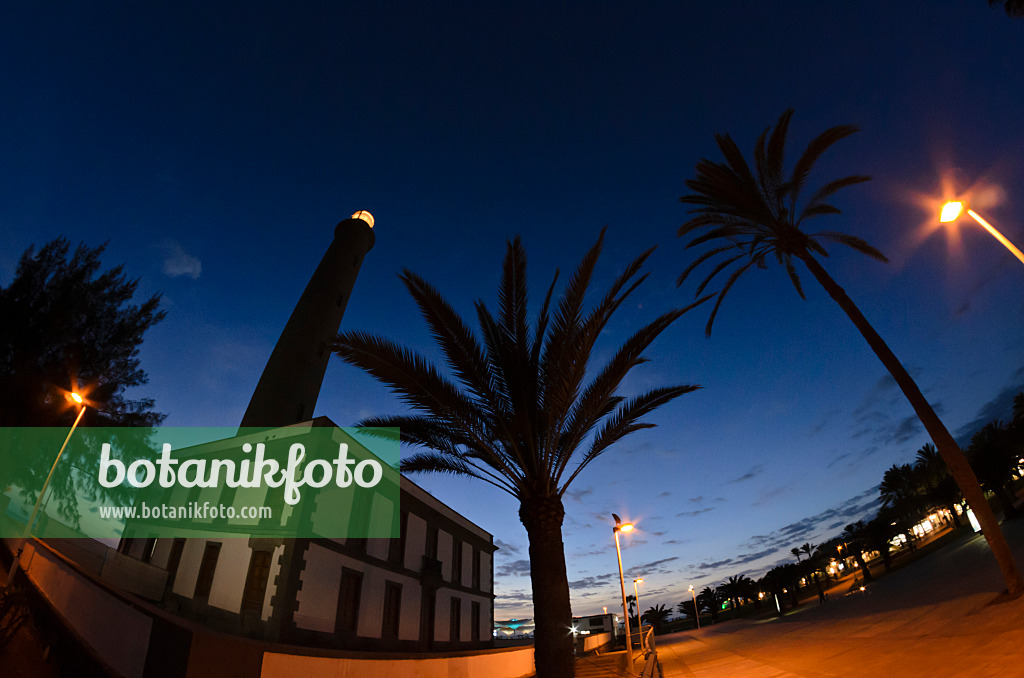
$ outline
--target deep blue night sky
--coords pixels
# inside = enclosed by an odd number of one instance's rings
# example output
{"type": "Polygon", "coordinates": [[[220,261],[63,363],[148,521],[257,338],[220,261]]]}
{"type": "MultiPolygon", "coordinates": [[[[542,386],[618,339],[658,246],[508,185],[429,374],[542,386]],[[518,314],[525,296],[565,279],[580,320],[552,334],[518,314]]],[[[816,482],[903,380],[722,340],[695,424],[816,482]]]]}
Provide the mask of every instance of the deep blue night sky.
{"type": "MultiPolygon", "coordinates": [[[[144,294],[162,291],[168,318],[149,334],[141,355],[151,380],[137,395],[154,397],[171,425],[237,425],[271,348],[340,219],[361,208],[375,214],[376,246],[366,259],[342,326],[384,334],[434,356],[428,335],[396,274],[406,266],[428,279],[468,316],[477,297],[493,303],[506,239],[520,233],[530,256],[533,296],[540,297],[557,267],[567,275],[605,224],[610,228],[594,289],[601,290],[632,257],[654,244],[650,278],[609,329],[601,360],[638,325],[692,298],[696,282],[676,290],[675,278],[692,256],[674,236],[687,213],[677,200],[699,157],[718,158],[713,134],[730,132],[744,150],[788,107],[794,107],[790,157],[826,127],[850,122],[863,130],[824,157],[811,181],[866,172],[875,178],[837,198],[843,215],[822,218],[817,228],[859,234],[891,257],[888,266],[837,248],[826,264],[909,368],[957,435],[1008,412],[1006,400],[1024,385],[1024,268],[978,227],[963,222],[957,238],[937,229],[926,198],[940,196],[944,179],[1019,245],[1024,243],[1021,23],[980,1],[868,2],[568,3],[553,7],[523,3],[110,3],[83,5],[25,3],[0,9],[0,284],[8,284],[22,250],[62,234],[95,245],[109,240],[105,263],[124,263],[144,294]]],[[[887,375],[839,308],[804,275],[808,299],[801,302],[782,270],[754,271],[731,291],[709,340],[703,337],[706,309],[685,317],[662,336],[628,385],[633,391],[673,383],[703,384],[653,417],[660,427],[636,435],[602,458],[570,488],[565,537],[576,614],[616,605],[610,512],[641,521],[624,554],[625,567],[646,580],[641,603],[677,605],[690,583],[699,589],[742,571],[757,577],[803,541],[822,541],[869,512],[883,469],[910,459],[927,438],[887,375]]],[[[419,483],[495,535],[498,542],[496,617],[530,615],[526,539],[512,500],[484,485],[417,477],[419,483]]],[[[401,406],[371,379],[336,361],[330,369],[316,412],[344,424],[401,406]]]]}

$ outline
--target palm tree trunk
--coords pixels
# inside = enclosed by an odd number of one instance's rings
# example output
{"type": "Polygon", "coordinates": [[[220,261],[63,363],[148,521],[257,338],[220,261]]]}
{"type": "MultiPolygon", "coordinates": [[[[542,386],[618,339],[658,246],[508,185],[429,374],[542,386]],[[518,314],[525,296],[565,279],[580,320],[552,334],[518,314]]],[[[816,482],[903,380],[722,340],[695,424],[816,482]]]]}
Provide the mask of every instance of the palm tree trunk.
{"type": "Polygon", "coordinates": [[[561,528],[564,517],[564,509],[558,497],[525,498],[521,503],[519,514],[528,536],[535,621],[534,645],[536,678],[574,678],[573,638],[570,632],[572,615],[561,528]]]}
{"type": "Polygon", "coordinates": [[[1009,594],[1015,596],[1024,593],[1024,582],[1016,566],[1010,548],[988,503],[985,499],[977,478],[966,457],[907,371],[841,287],[830,276],[813,256],[805,253],[799,256],[813,275],[850,318],[904,393],[935,445],[966,500],[978,519],[984,535],[1001,571],[1009,594]]]}

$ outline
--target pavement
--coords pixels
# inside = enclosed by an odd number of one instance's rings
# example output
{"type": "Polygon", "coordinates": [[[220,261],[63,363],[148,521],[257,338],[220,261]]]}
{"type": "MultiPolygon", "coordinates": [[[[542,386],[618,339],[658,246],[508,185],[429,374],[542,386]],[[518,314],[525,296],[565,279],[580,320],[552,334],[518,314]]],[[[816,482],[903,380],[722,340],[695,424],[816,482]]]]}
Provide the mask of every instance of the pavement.
{"type": "MultiPolygon", "coordinates": [[[[1005,589],[999,570],[982,536],[967,534],[930,554],[866,585],[863,593],[856,587],[844,596],[840,590],[830,591],[830,603],[809,602],[781,617],[733,620],[701,629],[656,637],[658,654],[665,678],[804,678],[886,676],[905,678],[985,677],[1024,678],[1024,597],[1012,600],[1000,593],[1005,589]]],[[[1024,567],[1024,520],[1002,526],[1019,565],[1024,567]]]]}

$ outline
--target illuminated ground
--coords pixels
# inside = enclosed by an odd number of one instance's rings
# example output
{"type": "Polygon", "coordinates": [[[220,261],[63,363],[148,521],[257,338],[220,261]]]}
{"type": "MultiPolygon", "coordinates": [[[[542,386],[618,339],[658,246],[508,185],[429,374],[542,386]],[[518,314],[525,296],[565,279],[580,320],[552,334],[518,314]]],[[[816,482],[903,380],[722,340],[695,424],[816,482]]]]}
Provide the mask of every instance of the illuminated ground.
{"type": "MultiPolygon", "coordinates": [[[[1024,676],[1024,598],[1009,602],[997,594],[1003,588],[997,567],[980,536],[965,536],[946,547],[869,585],[866,593],[832,596],[832,602],[822,607],[812,602],[781,618],[733,621],[696,631],[658,637],[658,655],[667,677],[725,678],[844,677],[885,676],[942,678],[953,676],[1024,676]]],[[[1019,565],[1024,566],[1024,520],[1003,525],[1019,565]]]]}

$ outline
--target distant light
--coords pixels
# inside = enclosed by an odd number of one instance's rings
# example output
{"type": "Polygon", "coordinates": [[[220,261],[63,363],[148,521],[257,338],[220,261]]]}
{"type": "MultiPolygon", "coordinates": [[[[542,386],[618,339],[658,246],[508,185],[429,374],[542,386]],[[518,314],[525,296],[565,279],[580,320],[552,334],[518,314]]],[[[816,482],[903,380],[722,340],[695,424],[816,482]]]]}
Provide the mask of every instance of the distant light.
{"type": "Polygon", "coordinates": [[[70,395],[71,399],[75,401],[76,403],[81,404],[84,402],[82,397],[78,393],[72,392],[70,395]]]}
{"type": "Polygon", "coordinates": [[[958,218],[963,210],[963,203],[958,201],[951,201],[944,204],[941,210],[940,218],[940,222],[945,223],[951,222],[958,218]]]}
{"type": "Polygon", "coordinates": [[[352,214],[350,218],[362,220],[372,229],[374,225],[374,220],[373,216],[369,212],[364,210],[360,210],[352,214]]]}
{"type": "Polygon", "coordinates": [[[970,523],[975,533],[981,532],[981,527],[980,523],[972,510],[968,508],[967,512],[967,516],[970,523]]]}

